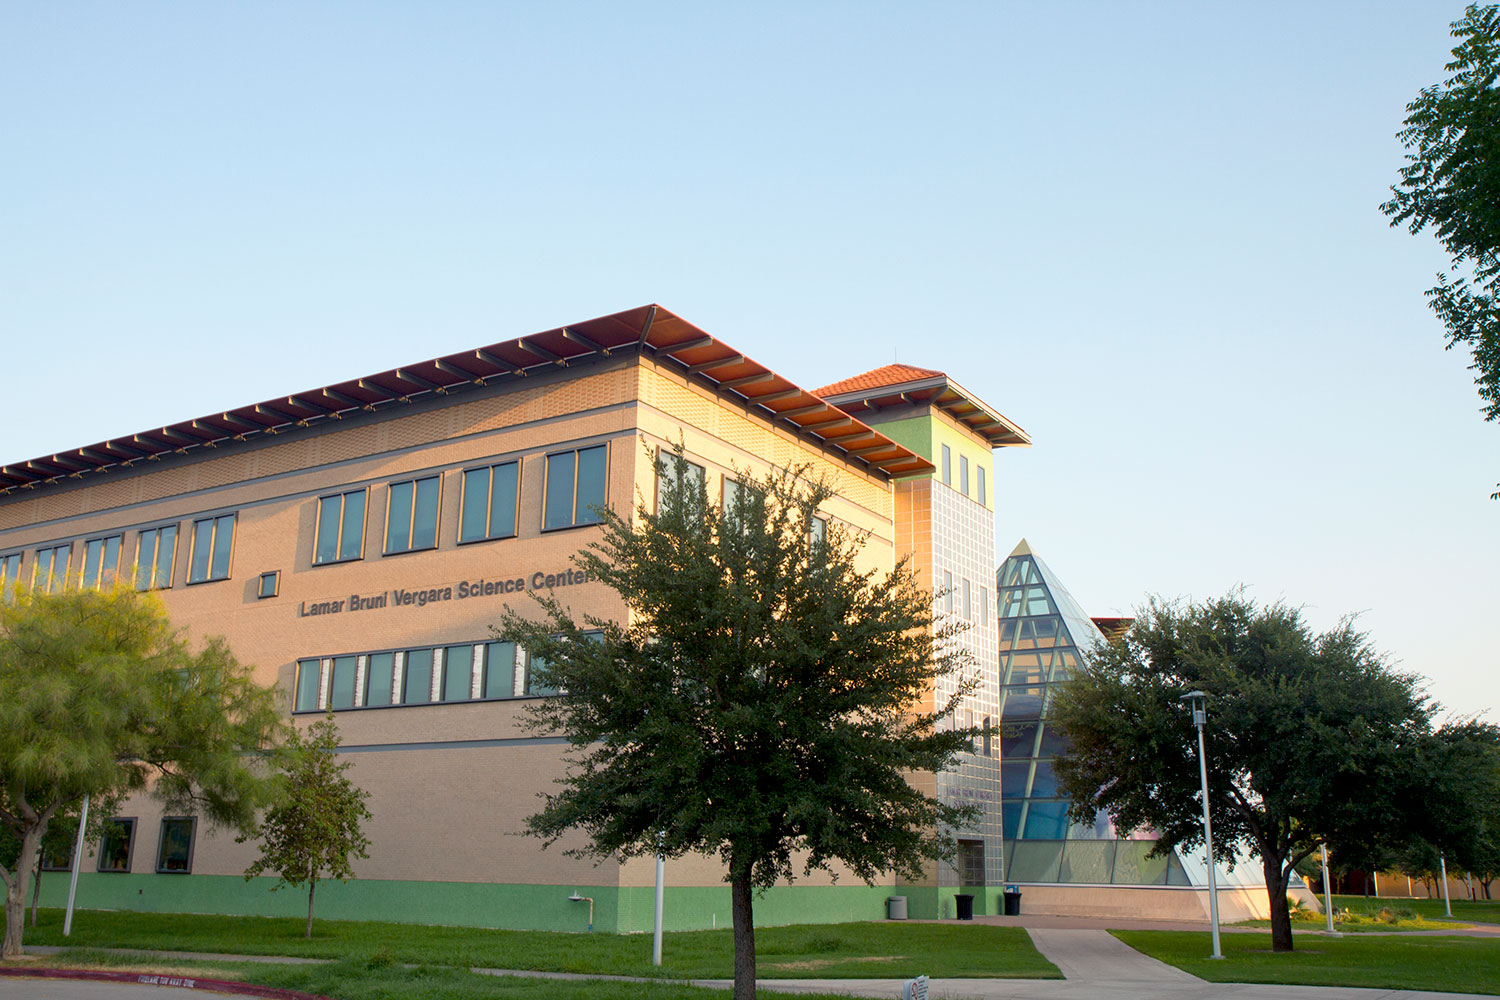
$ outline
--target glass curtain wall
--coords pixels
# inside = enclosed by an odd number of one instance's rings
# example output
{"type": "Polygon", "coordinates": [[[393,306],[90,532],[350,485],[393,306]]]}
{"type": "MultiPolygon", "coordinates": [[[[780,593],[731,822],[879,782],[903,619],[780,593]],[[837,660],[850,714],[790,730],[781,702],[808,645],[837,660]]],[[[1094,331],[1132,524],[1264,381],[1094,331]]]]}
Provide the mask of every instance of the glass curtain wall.
{"type": "Polygon", "coordinates": [[[1052,691],[1079,665],[1081,652],[1105,638],[1043,563],[1023,542],[997,572],[1001,690],[1001,758],[1002,818],[1007,882],[1143,885],[1189,885],[1189,880],[1178,857],[1147,858],[1154,841],[1146,834],[1120,835],[1102,812],[1090,825],[1070,823],[1067,818],[1068,801],[1059,796],[1052,763],[1069,750],[1066,741],[1048,725],[1047,708],[1052,691]]]}

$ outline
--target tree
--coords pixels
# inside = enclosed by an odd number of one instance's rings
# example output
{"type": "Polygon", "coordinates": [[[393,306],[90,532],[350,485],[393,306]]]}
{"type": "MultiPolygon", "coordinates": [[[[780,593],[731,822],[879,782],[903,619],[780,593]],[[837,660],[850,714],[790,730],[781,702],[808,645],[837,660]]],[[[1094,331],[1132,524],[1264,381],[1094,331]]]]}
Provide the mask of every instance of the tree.
{"type": "Polygon", "coordinates": [[[86,793],[96,800],[123,797],[147,789],[172,808],[199,811],[209,822],[241,828],[251,825],[268,787],[258,770],[259,752],[274,744],[282,728],[273,693],[257,685],[220,639],[208,639],[196,653],[171,625],[157,598],[127,588],[65,591],[49,594],[21,587],[0,608],[0,821],[21,839],[16,863],[0,868],[6,891],[6,929],[1,957],[21,954],[25,882],[53,818],[76,807],[86,793]]]}
{"type": "Polygon", "coordinates": [[[1500,92],[1495,85],[1500,74],[1500,9],[1470,4],[1450,32],[1457,41],[1444,71],[1451,74],[1440,86],[1425,87],[1407,107],[1402,129],[1396,134],[1408,151],[1391,199],[1381,206],[1393,226],[1404,223],[1414,235],[1430,225],[1450,256],[1453,277],[1439,273],[1438,284],[1427,292],[1430,306],[1445,326],[1449,349],[1461,345],[1471,349],[1475,377],[1487,421],[1500,420],[1500,272],[1500,162],[1493,153],[1500,140],[1500,92]]]}
{"type": "Polygon", "coordinates": [[[281,785],[278,801],[268,810],[257,834],[261,837],[261,856],[244,872],[247,881],[269,870],[280,877],[272,892],[285,886],[308,886],[308,912],[305,937],[312,938],[315,889],[320,878],[331,877],[346,882],[353,877],[351,858],[367,858],[369,842],[361,830],[361,823],[372,817],[364,803],[368,795],[345,775],[352,763],[337,761],[339,739],[337,726],[331,714],[309,727],[305,736],[294,728],[284,748],[280,769],[281,785]]]}
{"type": "Polygon", "coordinates": [[[753,1000],[755,984],[753,895],[780,880],[803,874],[841,862],[868,883],[887,870],[917,877],[928,863],[954,852],[949,829],[973,817],[921,793],[907,779],[908,773],[943,771],[981,730],[938,727],[953,714],[959,696],[924,711],[935,681],[964,666],[949,640],[957,627],[934,628],[931,597],[904,561],[888,574],[855,567],[862,541],[816,515],[832,491],[795,470],[757,479],[742,474],[726,510],[711,502],[680,454],[657,468],[663,479],[655,514],[639,503],[632,523],[613,510],[601,509],[602,538],[574,557],[577,566],[621,595],[629,611],[627,624],[590,618],[578,624],[555,599],[541,598],[544,621],[528,621],[509,611],[498,632],[542,659],[542,682],[565,693],[533,708],[532,726],[564,735],[573,750],[570,772],[526,826],[549,843],[575,827],[588,833],[587,857],[621,857],[698,852],[718,854],[726,864],[732,899],[736,1000],[753,1000]]]}
{"type": "Polygon", "coordinates": [[[1468,871],[1478,878],[1486,899],[1490,896],[1490,885],[1500,872],[1500,726],[1465,718],[1443,726],[1434,734],[1425,771],[1427,785],[1425,838],[1432,843],[1431,853],[1444,855],[1450,872],[1468,871]]]}
{"type": "Polygon", "coordinates": [[[1195,728],[1179,696],[1196,689],[1208,693],[1207,762],[1215,855],[1226,862],[1245,850],[1259,858],[1268,895],[1274,950],[1293,949],[1286,896],[1289,877],[1296,865],[1325,842],[1336,858],[1366,857],[1412,830],[1418,813],[1412,763],[1429,731],[1430,707],[1411,676],[1393,673],[1348,620],[1330,632],[1314,635],[1297,610],[1278,603],[1261,609],[1237,592],[1196,606],[1152,600],[1121,640],[1096,650],[1055,698],[1052,717],[1072,744],[1072,755],[1054,765],[1075,819],[1091,821],[1097,809],[1107,810],[1120,830],[1153,829],[1159,837],[1155,852],[1202,844],[1199,762],[1195,728]]]}

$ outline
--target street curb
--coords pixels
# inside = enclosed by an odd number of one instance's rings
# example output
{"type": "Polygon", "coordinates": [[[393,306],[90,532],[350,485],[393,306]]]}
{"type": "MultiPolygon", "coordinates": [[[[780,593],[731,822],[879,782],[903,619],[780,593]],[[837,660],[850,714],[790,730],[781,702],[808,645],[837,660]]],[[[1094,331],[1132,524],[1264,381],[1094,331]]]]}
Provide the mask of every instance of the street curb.
{"type": "Polygon", "coordinates": [[[324,996],[298,991],[275,988],[237,981],[157,974],[64,969],[2,967],[0,976],[16,978],[65,979],[150,985],[188,989],[198,989],[230,994],[263,998],[267,1000],[330,1000],[324,996]]]}

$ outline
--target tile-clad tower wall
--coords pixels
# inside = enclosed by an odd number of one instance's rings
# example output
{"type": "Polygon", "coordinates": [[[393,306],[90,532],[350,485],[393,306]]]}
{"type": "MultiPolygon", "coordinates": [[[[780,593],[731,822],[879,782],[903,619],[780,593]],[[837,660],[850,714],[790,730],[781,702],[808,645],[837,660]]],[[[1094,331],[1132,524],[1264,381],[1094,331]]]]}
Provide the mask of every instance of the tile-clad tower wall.
{"type": "MultiPolygon", "coordinates": [[[[969,626],[956,640],[970,660],[962,674],[977,677],[977,686],[962,700],[954,722],[960,726],[995,724],[999,717],[998,654],[993,585],[995,578],[994,513],[984,505],[935,479],[930,481],[931,577],[939,620],[947,615],[948,600],[940,594],[949,573],[952,579],[951,617],[969,626]],[[969,586],[969,606],[966,618],[964,600],[964,582],[969,586]]],[[[937,775],[938,799],[949,804],[978,807],[981,816],[971,827],[957,831],[961,839],[983,839],[984,847],[985,884],[996,885],[1003,881],[1001,807],[998,741],[991,741],[991,753],[985,756],[983,741],[975,740],[975,753],[961,755],[958,768],[937,775]]],[[[939,885],[970,884],[953,865],[943,864],[939,871],[939,885]]],[[[940,706],[958,689],[958,677],[939,680],[935,693],[940,706]]]]}

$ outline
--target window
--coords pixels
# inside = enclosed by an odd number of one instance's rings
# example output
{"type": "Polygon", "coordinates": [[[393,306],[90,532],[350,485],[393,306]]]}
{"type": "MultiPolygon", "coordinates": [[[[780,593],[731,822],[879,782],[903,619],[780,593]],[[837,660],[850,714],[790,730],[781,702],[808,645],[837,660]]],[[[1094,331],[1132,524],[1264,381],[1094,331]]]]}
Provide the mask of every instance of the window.
{"type": "Polygon", "coordinates": [[[516,646],[511,642],[491,642],[486,644],[482,696],[486,698],[509,698],[515,695],[515,687],[516,646]]]}
{"type": "Polygon", "coordinates": [[[325,564],[361,558],[366,500],[366,490],[360,490],[320,497],[313,564],[325,564]]]}
{"type": "Polygon", "coordinates": [[[295,684],[294,711],[299,712],[318,710],[321,681],[321,661],[317,659],[298,660],[295,684]]]}
{"type": "Polygon", "coordinates": [[[259,600],[278,596],[280,571],[272,571],[260,574],[257,593],[259,600]]]}
{"type": "Polygon", "coordinates": [[[991,727],[991,716],[984,716],[982,725],[984,730],[983,735],[982,751],[983,755],[987,757],[992,756],[993,744],[993,731],[991,727]]]}
{"type": "Polygon", "coordinates": [[[135,818],[111,818],[105,822],[98,855],[98,872],[129,872],[131,865],[131,854],[133,843],[133,835],[136,822],[135,818]]]}
{"type": "Polygon", "coordinates": [[[980,612],[980,622],[981,626],[987,627],[989,623],[989,610],[987,588],[980,587],[978,593],[980,612]]]}
{"type": "Polygon", "coordinates": [[[332,657],[328,707],[335,710],[353,708],[356,685],[357,659],[351,655],[332,657]]]}
{"type": "Polygon", "coordinates": [[[361,703],[366,706],[388,706],[392,704],[392,692],[394,684],[394,652],[371,654],[368,658],[364,696],[361,703]]]}
{"type": "Polygon", "coordinates": [[[948,613],[952,613],[954,609],[954,593],[952,573],[945,570],[943,573],[944,607],[944,611],[948,613]]]}
{"type": "Polygon", "coordinates": [[[171,586],[177,528],[175,524],[140,531],[138,538],[136,577],[136,589],[143,590],[167,588],[171,586]]]}
{"type": "Polygon", "coordinates": [[[443,702],[471,700],[472,692],[474,645],[460,645],[447,647],[444,655],[442,681],[440,691],[443,702]]]}
{"type": "Polygon", "coordinates": [[[545,502],[543,528],[547,530],[597,523],[598,517],[591,508],[604,505],[606,495],[607,446],[599,446],[548,455],[546,461],[545,502]]]}
{"type": "Polygon", "coordinates": [[[20,576],[21,553],[17,552],[0,556],[0,600],[9,599],[20,576]]]}
{"type": "Polygon", "coordinates": [[[969,496],[969,462],[968,457],[961,455],[959,461],[960,484],[959,489],[963,495],[969,496]]]}
{"type": "Polygon", "coordinates": [[[971,583],[966,577],[962,581],[962,609],[963,617],[967,620],[973,620],[971,600],[971,583]]]}
{"type": "Polygon", "coordinates": [[[986,487],[986,468],[982,465],[976,465],[977,484],[977,501],[981,504],[987,504],[986,487]]]}
{"type": "Polygon", "coordinates": [[[194,520],[187,582],[190,584],[229,578],[235,521],[234,514],[194,520]]]}
{"type": "Polygon", "coordinates": [[[191,867],[195,822],[194,817],[167,817],[162,819],[156,868],[157,873],[190,873],[191,867]]]}
{"type": "Polygon", "coordinates": [[[436,548],[440,490],[440,477],[434,476],[392,484],[389,488],[385,550],[389,554],[436,548]]]}
{"type": "Polygon", "coordinates": [[[951,472],[951,448],[944,443],[941,447],[941,469],[942,483],[950,485],[952,481],[951,472]]]}
{"type": "Polygon", "coordinates": [[[809,548],[816,550],[826,544],[828,523],[826,518],[814,516],[811,520],[809,534],[809,548]]]}
{"type": "Polygon", "coordinates": [[[33,567],[33,587],[45,593],[50,593],[62,589],[66,583],[66,575],[71,549],[71,543],[36,549],[33,567]]]}
{"type": "Polygon", "coordinates": [[[87,540],[84,544],[83,566],[81,571],[80,586],[93,588],[112,583],[118,565],[122,536],[115,535],[87,540]]]}
{"type": "Polygon", "coordinates": [[[467,542],[516,536],[519,481],[519,463],[513,461],[489,467],[464,470],[462,489],[462,513],[459,542],[467,542]]]}
{"type": "Polygon", "coordinates": [[[696,489],[702,489],[706,481],[706,471],[703,466],[684,460],[681,465],[681,473],[679,477],[679,466],[675,454],[669,452],[664,454],[659,449],[656,464],[657,479],[656,494],[656,513],[661,514],[664,495],[664,488],[667,483],[674,482],[680,494],[690,485],[696,489]]]}
{"type": "Polygon", "coordinates": [[[527,653],[525,659],[525,676],[524,693],[528,696],[552,696],[558,694],[558,688],[542,683],[541,677],[545,676],[546,660],[542,657],[527,653]]]}
{"type": "Polygon", "coordinates": [[[403,678],[402,704],[426,704],[432,701],[431,689],[433,673],[433,650],[428,648],[408,651],[405,655],[405,666],[403,678]]]}

